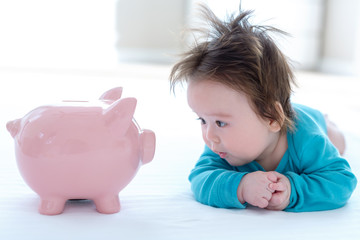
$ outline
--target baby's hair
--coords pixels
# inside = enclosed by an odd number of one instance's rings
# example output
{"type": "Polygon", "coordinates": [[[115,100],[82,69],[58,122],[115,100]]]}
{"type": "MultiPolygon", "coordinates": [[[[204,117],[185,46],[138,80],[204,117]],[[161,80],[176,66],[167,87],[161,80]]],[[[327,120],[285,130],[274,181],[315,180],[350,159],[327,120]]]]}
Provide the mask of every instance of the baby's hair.
{"type": "Polygon", "coordinates": [[[195,45],[188,51],[182,55],[182,59],[173,66],[170,76],[170,86],[173,91],[177,83],[183,82],[209,80],[221,83],[235,90],[246,94],[249,98],[255,112],[262,118],[276,121],[282,126],[281,131],[294,130],[294,113],[291,106],[290,99],[292,91],[291,84],[295,84],[294,76],[287,59],[278,48],[268,33],[272,32],[277,33],[286,34],[287,33],[273,27],[268,26],[250,25],[249,20],[253,12],[251,11],[241,11],[237,16],[231,15],[227,21],[221,21],[208,7],[201,5],[201,12],[204,18],[208,23],[210,29],[193,29],[193,31],[200,32],[205,39],[201,42],[195,41],[195,45]],[[279,108],[279,103],[282,108],[279,108]]]}

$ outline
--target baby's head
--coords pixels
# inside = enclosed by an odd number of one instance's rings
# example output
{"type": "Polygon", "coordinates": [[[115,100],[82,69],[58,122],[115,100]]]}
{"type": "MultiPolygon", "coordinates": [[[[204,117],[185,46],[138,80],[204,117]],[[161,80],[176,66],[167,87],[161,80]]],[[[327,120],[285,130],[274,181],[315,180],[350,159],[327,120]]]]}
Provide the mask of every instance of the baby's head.
{"type": "Polygon", "coordinates": [[[173,68],[170,76],[171,88],[173,89],[178,82],[183,82],[212,81],[223,84],[232,89],[246,95],[250,102],[255,113],[262,118],[276,121],[280,124],[282,133],[289,129],[293,129],[293,122],[294,114],[290,103],[291,85],[295,83],[293,74],[286,58],[278,48],[268,33],[272,32],[279,33],[285,33],[273,27],[252,25],[248,21],[251,15],[250,11],[242,12],[237,16],[231,16],[228,21],[220,21],[207,7],[202,7],[202,12],[211,28],[201,31],[205,39],[201,42],[197,42],[188,52],[184,53],[183,57],[173,68]]]}

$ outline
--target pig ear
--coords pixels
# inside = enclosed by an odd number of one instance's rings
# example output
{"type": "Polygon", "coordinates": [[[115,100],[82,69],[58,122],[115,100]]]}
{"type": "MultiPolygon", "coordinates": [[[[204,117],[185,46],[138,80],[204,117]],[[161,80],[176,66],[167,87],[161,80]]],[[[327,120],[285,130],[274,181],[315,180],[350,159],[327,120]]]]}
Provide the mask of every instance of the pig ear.
{"type": "Polygon", "coordinates": [[[114,88],[109,90],[102,94],[100,98],[98,99],[102,100],[106,100],[114,102],[115,101],[121,98],[122,92],[123,91],[122,87],[116,87],[118,88],[114,88]]]}
{"type": "Polygon", "coordinates": [[[137,100],[134,98],[123,98],[125,99],[120,99],[111,104],[104,112],[105,123],[111,128],[116,128],[116,135],[122,136],[125,134],[129,127],[132,121],[133,116],[135,111],[137,100]]]}
{"type": "Polygon", "coordinates": [[[6,125],[7,129],[10,133],[12,137],[15,137],[19,130],[20,126],[20,119],[16,119],[18,120],[9,121],[6,125]]]}

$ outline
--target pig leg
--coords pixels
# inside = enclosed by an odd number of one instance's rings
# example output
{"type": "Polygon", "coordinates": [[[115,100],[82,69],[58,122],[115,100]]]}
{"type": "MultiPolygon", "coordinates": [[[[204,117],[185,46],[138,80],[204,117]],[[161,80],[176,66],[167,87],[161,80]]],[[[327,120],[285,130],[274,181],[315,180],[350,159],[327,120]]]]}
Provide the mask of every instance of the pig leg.
{"type": "Polygon", "coordinates": [[[96,206],[97,211],[101,213],[108,214],[116,213],[120,211],[120,203],[118,194],[114,195],[107,195],[97,198],[93,200],[96,206]]]}
{"type": "Polygon", "coordinates": [[[39,207],[39,211],[41,214],[48,215],[56,215],[62,213],[64,209],[66,200],[62,198],[41,198],[41,202],[39,207]]]}

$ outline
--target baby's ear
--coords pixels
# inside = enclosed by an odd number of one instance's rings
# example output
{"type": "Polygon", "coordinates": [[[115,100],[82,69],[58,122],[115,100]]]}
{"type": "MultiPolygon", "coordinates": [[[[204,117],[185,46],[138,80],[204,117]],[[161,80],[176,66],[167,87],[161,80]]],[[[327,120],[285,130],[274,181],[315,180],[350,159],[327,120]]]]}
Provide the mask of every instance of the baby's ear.
{"type": "Polygon", "coordinates": [[[279,119],[275,120],[276,119],[269,119],[269,127],[272,132],[276,132],[280,131],[284,123],[285,119],[285,115],[282,107],[280,103],[281,102],[276,101],[275,104],[275,110],[278,114],[279,115],[279,119]]]}

